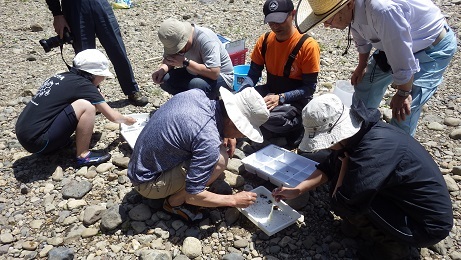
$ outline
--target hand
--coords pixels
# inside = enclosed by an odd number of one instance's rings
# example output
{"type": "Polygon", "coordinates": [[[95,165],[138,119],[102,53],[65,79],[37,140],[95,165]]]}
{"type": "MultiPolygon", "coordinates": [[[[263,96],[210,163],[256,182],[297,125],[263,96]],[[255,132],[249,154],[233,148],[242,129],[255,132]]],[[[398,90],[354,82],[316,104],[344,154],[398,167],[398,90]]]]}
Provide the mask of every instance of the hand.
{"type": "Polygon", "coordinates": [[[235,138],[224,138],[223,145],[228,148],[227,152],[229,156],[229,158],[232,158],[234,154],[236,148],[236,144],[237,142],[235,138]]]}
{"type": "Polygon", "coordinates": [[[170,66],[176,67],[180,67],[183,66],[183,62],[185,59],[184,55],[177,54],[173,54],[171,55],[167,55],[164,59],[164,63],[170,66]]]}
{"type": "Polygon", "coordinates": [[[399,95],[395,94],[392,98],[391,103],[390,101],[390,106],[392,110],[392,115],[398,122],[405,120],[406,116],[411,114],[411,110],[412,96],[410,95],[406,97],[403,97],[399,95]]]}
{"type": "Polygon", "coordinates": [[[236,205],[235,203],[235,207],[241,208],[245,208],[251,205],[255,202],[257,198],[257,194],[253,192],[243,191],[233,195],[235,199],[236,205]]]}
{"type": "Polygon", "coordinates": [[[161,67],[162,68],[160,68],[152,74],[152,78],[154,82],[154,83],[159,84],[163,83],[163,79],[166,73],[166,71],[165,69],[161,67]]]}
{"type": "Polygon", "coordinates": [[[292,199],[298,197],[300,194],[298,189],[294,188],[278,187],[279,188],[275,188],[272,192],[272,195],[277,202],[278,202],[283,199],[292,199]]]}
{"type": "Polygon", "coordinates": [[[55,31],[59,36],[62,40],[64,32],[64,28],[67,28],[69,31],[70,33],[70,28],[65,18],[64,19],[64,15],[56,15],[58,16],[54,16],[53,27],[54,25],[55,31]]]}
{"type": "Polygon", "coordinates": [[[136,123],[136,119],[132,117],[129,117],[125,116],[124,124],[129,125],[134,125],[132,124],[136,123]]]}
{"type": "Polygon", "coordinates": [[[279,105],[279,96],[276,94],[270,93],[264,97],[264,100],[266,104],[267,109],[270,111],[275,108],[275,107],[279,105]]]}
{"type": "Polygon", "coordinates": [[[357,66],[353,73],[351,77],[351,83],[354,87],[355,86],[362,81],[364,75],[366,71],[366,67],[362,68],[357,66]]]}

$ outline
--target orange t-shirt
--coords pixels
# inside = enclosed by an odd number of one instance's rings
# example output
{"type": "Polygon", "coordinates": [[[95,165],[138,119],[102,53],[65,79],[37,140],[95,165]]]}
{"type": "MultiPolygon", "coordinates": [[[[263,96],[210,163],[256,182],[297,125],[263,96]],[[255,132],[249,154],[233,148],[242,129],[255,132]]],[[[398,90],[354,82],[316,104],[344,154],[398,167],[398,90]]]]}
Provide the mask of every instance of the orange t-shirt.
{"type": "MultiPolygon", "coordinates": [[[[275,33],[272,32],[268,35],[265,59],[262,57],[261,50],[265,34],[260,36],[251,55],[251,60],[258,65],[265,65],[267,73],[278,76],[283,76],[283,70],[289,56],[299,40],[303,35],[296,30],[294,34],[287,40],[282,42],[277,41],[276,38],[275,33]]],[[[310,36],[303,44],[295,58],[291,68],[291,72],[289,78],[302,80],[302,74],[318,73],[320,70],[320,49],[318,43],[310,36]]]]}

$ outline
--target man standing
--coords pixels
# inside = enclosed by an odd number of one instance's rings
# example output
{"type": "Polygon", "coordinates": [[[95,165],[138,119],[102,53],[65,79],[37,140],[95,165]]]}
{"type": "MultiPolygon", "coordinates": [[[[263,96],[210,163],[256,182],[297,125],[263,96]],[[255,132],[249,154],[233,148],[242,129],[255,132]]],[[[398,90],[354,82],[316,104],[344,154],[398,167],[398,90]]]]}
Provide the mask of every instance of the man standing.
{"type": "Polygon", "coordinates": [[[224,87],[228,89],[232,89],[233,83],[233,66],[229,56],[224,46],[215,33],[209,29],[186,22],[179,21],[173,18],[169,18],[161,23],[158,33],[158,37],[164,46],[164,58],[161,65],[152,75],[153,81],[158,84],[164,90],[173,95],[194,88],[202,89],[210,99],[216,99],[219,95],[219,88],[224,87]]]}
{"type": "Polygon", "coordinates": [[[325,26],[342,30],[348,27],[356,44],[359,55],[359,62],[351,78],[351,82],[355,87],[354,99],[362,100],[367,107],[372,108],[378,107],[388,86],[392,84],[396,91],[390,103],[393,117],[391,122],[413,136],[415,134],[422,107],[436,91],[442,80],[443,74],[457,49],[456,38],[452,29],[448,26],[444,17],[439,8],[430,0],[305,0],[299,5],[304,7],[297,17],[298,30],[305,32],[323,21],[325,26]],[[371,48],[377,49],[375,53],[370,57],[371,48]]]}
{"type": "Polygon", "coordinates": [[[168,212],[178,215],[188,221],[200,220],[203,216],[196,207],[192,206],[213,207],[227,206],[232,207],[247,207],[256,201],[256,194],[251,192],[241,192],[231,195],[221,195],[210,192],[205,188],[214,182],[223,172],[226,168],[228,160],[235,150],[236,138],[241,138],[246,136],[253,141],[261,143],[263,138],[259,128],[268,118],[269,112],[266,108],[263,99],[252,87],[234,95],[226,88],[220,88],[221,100],[210,100],[202,90],[194,89],[177,94],[158,109],[153,115],[138,137],[128,168],[128,176],[134,185],[134,189],[147,198],[154,199],[165,198],[163,208],[168,212]]]}
{"type": "Polygon", "coordinates": [[[144,106],[148,103],[148,99],[142,95],[134,76],[130,61],[129,61],[118,23],[114,14],[111,6],[107,0],[80,0],[76,1],[72,0],[45,0],[54,17],[53,25],[57,34],[62,38],[66,27],[73,36],[73,47],[76,54],[86,49],[92,49],[96,48],[96,36],[97,36],[113,65],[120,85],[125,95],[127,95],[130,103],[136,106],[144,106]]]}
{"type": "Polygon", "coordinates": [[[308,103],[316,89],[317,78],[320,68],[320,49],[318,43],[311,37],[299,33],[293,25],[293,21],[296,12],[292,0],[267,0],[264,5],[263,10],[265,17],[264,22],[269,24],[271,31],[259,37],[251,56],[251,64],[248,76],[242,84],[242,88],[255,86],[261,76],[264,66],[267,72],[267,82],[263,85],[256,86],[256,90],[264,97],[267,107],[271,112],[270,118],[262,127],[265,139],[282,136],[287,137],[288,145],[295,148],[302,137],[303,131],[301,119],[301,110],[308,103]]]}

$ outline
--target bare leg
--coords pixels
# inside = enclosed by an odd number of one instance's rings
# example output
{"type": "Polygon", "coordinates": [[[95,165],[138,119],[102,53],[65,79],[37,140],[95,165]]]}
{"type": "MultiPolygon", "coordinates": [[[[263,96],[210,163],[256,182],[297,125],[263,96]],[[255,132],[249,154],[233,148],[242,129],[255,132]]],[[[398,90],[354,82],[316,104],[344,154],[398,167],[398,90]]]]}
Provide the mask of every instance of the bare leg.
{"type": "Polygon", "coordinates": [[[75,112],[78,122],[76,130],[76,156],[82,158],[89,154],[89,147],[94,126],[95,120],[96,110],[95,106],[88,101],[81,99],[75,101],[71,104],[75,112]]]}
{"type": "MultiPolygon", "coordinates": [[[[219,176],[223,173],[227,166],[229,158],[225,147],[221,145],[220,148],[220,156],[216,165],[208,182],[207,181],[207,186],[211,185],[219,176]]],[[[170,205],[174,207],[177,206],[181,205],[185,203],[187,193],[184,189],[179,192],[175,194],[174,194],[167,198],[170,205]]]]}

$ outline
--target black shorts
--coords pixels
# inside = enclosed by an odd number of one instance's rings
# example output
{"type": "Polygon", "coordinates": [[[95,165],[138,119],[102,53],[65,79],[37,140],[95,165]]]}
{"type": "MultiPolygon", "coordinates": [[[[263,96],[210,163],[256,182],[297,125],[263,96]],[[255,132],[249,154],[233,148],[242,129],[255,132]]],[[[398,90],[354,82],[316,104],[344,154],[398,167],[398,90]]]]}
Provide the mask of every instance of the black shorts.
{"type": "MultiPolygon", "coordinates": [[[[78,123],[73,107],[69,104],[55,119],[50,126],[47,131],[37,138],[33,145],[37,149],[35,153],[46,154],[51,153],[60,149],[66,146],[71,142],[70,137],[75,131],[78,123]]],[[[29,149],[26,150],[30,151],[29,149]]]]}

